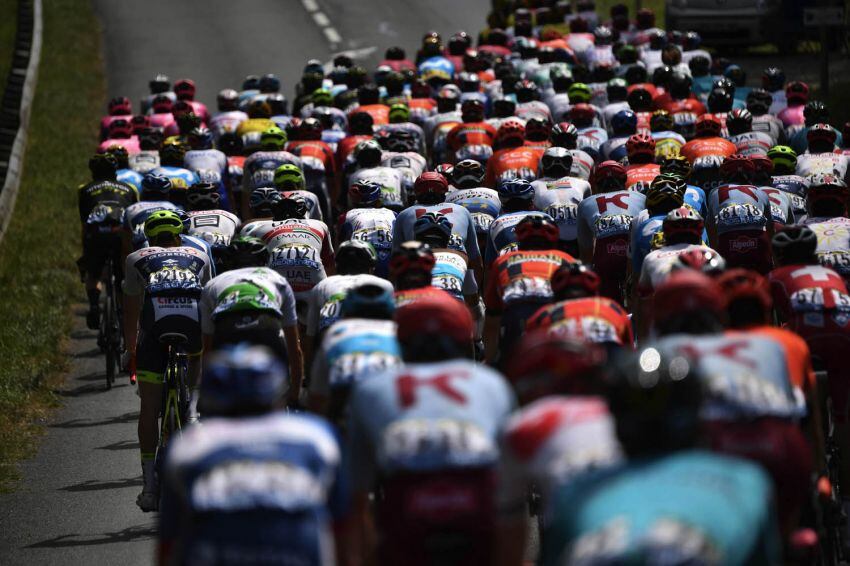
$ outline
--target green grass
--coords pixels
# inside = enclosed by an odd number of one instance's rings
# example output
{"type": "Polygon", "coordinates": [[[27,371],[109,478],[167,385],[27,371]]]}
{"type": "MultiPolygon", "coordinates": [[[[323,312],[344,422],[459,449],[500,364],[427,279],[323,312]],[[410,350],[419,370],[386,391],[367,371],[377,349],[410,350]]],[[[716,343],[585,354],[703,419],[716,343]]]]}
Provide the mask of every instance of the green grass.
{"type": "Polygon", "coordinates": [[[86,177],[86,162],[96,143],[96,122],[105,94],[99,27],[89,2],[74,0],[52,0],[43,3],[44,33],[38,84],[32,114],[23,181],[12,220],[0,250],[0,361],[0,489],[8,489],[17,476],[15,461],[29,454],[42,427],[37,424],[55,400],[50,390],[68,363],[60,346],[69,333],[71,317],[70,306],[83,295],[74,263],[80,252],[80,232],[76,201],[76,188],[86,177]]]}
{"type": "Polygon", "coordinates": [[[14,39],[16,29],[17,9],[17,0],[0,0],[0,84],[5,85],[6,78],[11,65],[14,39]]]}

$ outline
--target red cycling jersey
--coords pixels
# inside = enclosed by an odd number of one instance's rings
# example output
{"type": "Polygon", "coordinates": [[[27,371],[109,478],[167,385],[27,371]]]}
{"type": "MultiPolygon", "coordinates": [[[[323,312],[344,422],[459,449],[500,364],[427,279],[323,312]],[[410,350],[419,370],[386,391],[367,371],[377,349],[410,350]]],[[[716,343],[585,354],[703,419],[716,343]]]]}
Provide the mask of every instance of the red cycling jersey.
{"type": "Polygon", "coordinates": [[[660,173],[660,165],[653,163],[629,165],[626,170],[627,174],[626,188],[631,188],[636,185],[635,189],[640,188],[645,190],[660,173]]]}
{"type": "Polygon", "coordinates": [[[499,181],[515,178],[535,179],[537,176],[539,161],[544,151],[537,148],[519,147],[505,149],[494,152],[487,162],[485,181],[486,187],[495,188],[499,181]]]}
{"type": "Polygon", "coordinates": [[[721,137],[706,137],[704,138],[695,138],[688,142],[681,148],[680,153],[685,157],[693,164],[698,158],[712,155],[721,156],[725,158],[733,154],[737,151],[735,144],[721,137]]]}
{"type": "Polygon", "coordinates": [[[628,314],[618,302],[605,297],[589,297],[564,301],[542,307],[527,321],[527,330],[544,329],[551,335],[595,343],[612,343],[632,349],[634,341],[632,325],[628,314]]]}

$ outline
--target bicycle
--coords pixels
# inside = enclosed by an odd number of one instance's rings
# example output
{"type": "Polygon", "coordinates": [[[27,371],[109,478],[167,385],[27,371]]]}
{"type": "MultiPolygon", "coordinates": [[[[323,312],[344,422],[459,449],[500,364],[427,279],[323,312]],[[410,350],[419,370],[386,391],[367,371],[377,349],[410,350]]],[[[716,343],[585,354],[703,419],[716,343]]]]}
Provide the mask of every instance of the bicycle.
{"type": "Polygon", "coordinates": [[[157,467],[160,467],[162,457],[172,435],[181,433],[186,421],[189,405],[188,368],[188,358],[183,348],[187,341],[187,337],[179,333],[163,333],[158,340],[168,348],[167,361],[163,379],[163,399],[161,413],[161,421],[157,457],[157,467]]]}
{"type": "Polygon", "coordinates": [[[110,257],[107,261],[105,268],[104,302],[99,330],[98,343],[105,355],[106,371],[106,390],[111,389],[115,379],[116,373],[120,370],[121,356],[123,349],[123,334],[121,326],[121,317],[118,302],[117,290],[119,283],[115,268],[114,258],[110,257]]]}

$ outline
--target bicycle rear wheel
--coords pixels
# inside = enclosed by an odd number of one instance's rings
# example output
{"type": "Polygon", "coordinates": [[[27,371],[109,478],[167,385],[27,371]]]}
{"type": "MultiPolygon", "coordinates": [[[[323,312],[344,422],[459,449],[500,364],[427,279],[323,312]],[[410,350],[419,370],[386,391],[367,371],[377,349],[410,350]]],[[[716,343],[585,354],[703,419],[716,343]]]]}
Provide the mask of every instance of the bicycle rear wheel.
{"type": "Polygon", "coordinates": [[[117,326],[116,314],[117,312],[114,293],[113,277],[110,266],[110,272],[107,279],[105,307],[103,314],[103,321],[105,344],[106,380],[106,386],[107,390],[111,389],[115,379],[115,376],[119,362],[118,350],[116,342],[117,337],[115,330],[117,326]]]}

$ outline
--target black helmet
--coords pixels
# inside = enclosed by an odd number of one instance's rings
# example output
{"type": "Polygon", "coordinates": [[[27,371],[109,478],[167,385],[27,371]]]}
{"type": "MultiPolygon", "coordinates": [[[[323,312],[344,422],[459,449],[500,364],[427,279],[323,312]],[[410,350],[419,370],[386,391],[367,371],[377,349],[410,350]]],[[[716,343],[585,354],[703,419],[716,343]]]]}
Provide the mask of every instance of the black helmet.
{"type": "Polygon", "coordinates": [[[275,212],[275,220],[292,219],[303,219],[307,217],[308,211],[308,207],[305,199],[297,196],[289,196],[281,199],[277,204],[275,212]]]}
{"type": "Polygon", "coordinates": [[[281,85],[279,78],[276,75],[268,73],[259,78],[258,87],[261,93],[274,93],[279,92],[281,85]]]}
{"type": "Polygon", "coordinates": [[[784,90],[786,78],[783,70],[775,66],[771,66],[764,69],[762,76],[762,84],[763,88],[770,92],[784,90]]]}
{"type": "Polygon", "coordinates": [[[788,226],[777,232],[772,239],[772,245],[773,253],[778,262],[783,265],[815,263],[815,252],[818,244],[817,235],[807,226],[788,226]]]}
{"type": "Polygon", "coordinates": [[[377,254],[372,244],[363,240],[348,240],[341,243],[338,248],[335,257],[335,263],[338,274],[343,275],[366,273],[370,271],[377,263],[377,254]]]}
{"type": "Polygon", "coordinates": [[[479,161],[471,159],[466,159],[457,163],[454,167],[451,174],[452,183],[459,189],[477,188],[482,186],[485,174],[485,168],[479,161]]]}
{"type": "Polygon", "coordinates": [[[161,74],[157,74],[154,78],[149,81],[149,87],[151,94],[158,94],[166,92],[170,90],[171,86],[170,80],[167,75],[161,74]]]}
{"type": "Polygon", "coordinates": [[[114,177],[118,167],[118,163],[114,155],[110,153],[97,153],[90,158],[88,166],[93,177],[97,179],[112,178],[114,177]]]}
{"type": "Polygon", "coordinates": [[[216,185],[210,182],[199,182],[191,185],[186,192],[186,201],[188,210],[212,210],[219,207],[221,196],[216,185]]]}
{"type": "Polygon", "coordinates": [[[753,88],[748,94],[746,100],[747,109],[755,116],[760,116],[766,114],[772,105],[773,99],[772,95],[766,90],[762,88],[753,88]]]}
{"type": "Polygon", "coordinates": [[[714,88],[710,93],[707,100],[708,109],[712,113],[722,113],[731,111],[733,106],[733,94],[728,90],[721,88],[714,88]]]}
{"type": "Polygon", "coordinates": [[[829,123],[829,110],[823,102],[816,100],[811,100],[804,106],[804,117],[806,126],[810,127],[819,123],[829,123]]]}
{"type": "Polygon", "coordinates": [[[692,76],[699,77],[707,76],[710,72],[711,68],[711,63],[708,58],[702,55],[698,55],[690,59],[688,63],[692,76]]]}
{"type": "Polygon", "coordinates": [[[233,237],[225,253],[225,262],[229,269],[234,269],[244,267],[264,266],[268,264],[269,258],[269,253],[267,247],[261,239],[250,236],[238,235],[233,237]]]}

